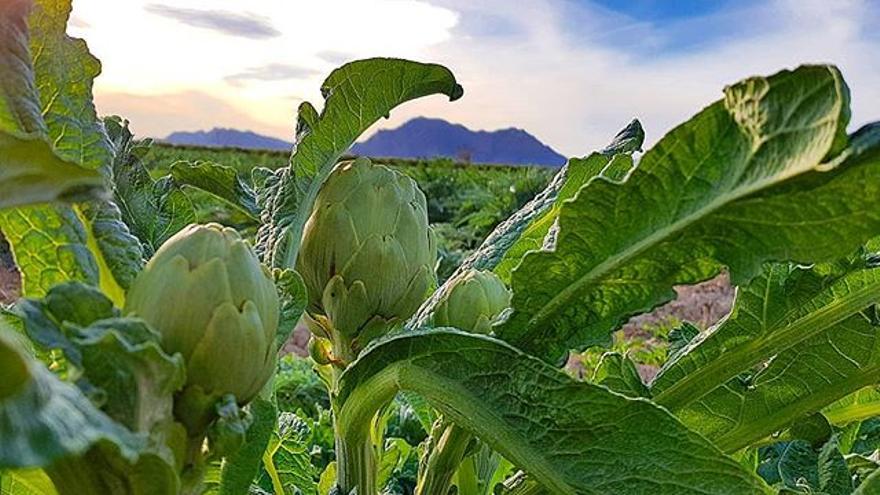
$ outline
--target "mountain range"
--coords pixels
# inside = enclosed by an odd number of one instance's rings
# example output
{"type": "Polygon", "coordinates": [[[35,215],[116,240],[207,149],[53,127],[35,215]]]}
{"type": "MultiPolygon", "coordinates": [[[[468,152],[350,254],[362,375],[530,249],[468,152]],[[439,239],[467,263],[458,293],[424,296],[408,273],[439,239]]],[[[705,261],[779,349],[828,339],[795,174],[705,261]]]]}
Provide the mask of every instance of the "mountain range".
{"type": "Polygon", "coordinates": [[[197,131],[191,132],[181,131],[172,133],[161,141],[177,145],[184,145],[214,147],[231,147],[253,149],[284,150],[288,151],[292,148],[292,143],[279,139],[262,135],[249,131],[224,128],[215,128],[209,131],[197,131]]]}
{"type": "MultiPolygon", "coordinates": [[[[382,158],[426,158],[447,157],[466,162],[523,165],[561,166],[566,161],[564,157],[524,130],[513,128],[491,131],[473,131],[461,125],[450,123],[444,120],[420,117],[408,121],[395,129],[380,130],[365,141],[353,144],[350,154],[382,158]]],[[[281,150],[290,150],[292,143],[250,132],[231,129],[216,128],[209,131],[183,132],[173,133],[163,140],[172,144],[281,150]]]]}

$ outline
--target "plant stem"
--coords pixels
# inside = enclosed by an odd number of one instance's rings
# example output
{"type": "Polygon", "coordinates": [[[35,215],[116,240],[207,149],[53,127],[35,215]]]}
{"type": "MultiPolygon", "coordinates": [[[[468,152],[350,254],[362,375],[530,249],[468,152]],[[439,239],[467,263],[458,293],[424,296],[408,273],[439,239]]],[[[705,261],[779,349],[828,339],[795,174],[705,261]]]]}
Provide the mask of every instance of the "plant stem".
{"type": "Polygon", "coordinates": [[[453,478],[466,452],[467,448],[473,437],[469,432],[442,418],[439,424],[433,428],[432,434],[437,436],[434,443],[434,448],[427,453],[428,457],[423,464],[423,469],[420,473],[418,485],[416,489],[416,495],[447,495],[453,478]]]}
{"type": "Polygon", "coordinates": [[[362,439],[351,442],[342,433],[336,432],[336,458],[337,480],[341,493],[349,493],[356,488],[358,494],[371,495],[376,493],[376,470],[377,463],[376,454],[369,435],[365,435],[362,439]]]}
{"type": "MultiPolygon", "coordinates": [[[[342,371],[334,366],[333,373],[334,389],[331,393],[331,403],[334,414],[334,425],[336,457],[337,483],[342,494],[347,494],[356,489],[358,495],[372,495],[377,493],[377,457],[371,436],[369,433],[371,422],[356,425],[359,431],[355,432],[341,431],[340,423],[338,416],[342,405],[336,401],[335,388],[342,371]]],[[[346,363],[350,363],[354,356],[349,343],[345,340],[339,339],[333,342],[333,355],[346,363]]]]}
{"type": "Polygon", "coordinates": [[[187,441],[187,449],[183,471],[181,475],[181,484],[180,495],[198,495],[202,493],[204,487],[203,480],[205,468],[204,455],[202,451],[204,443],[204,436],[200,437],[190,437],[187,441]]]}

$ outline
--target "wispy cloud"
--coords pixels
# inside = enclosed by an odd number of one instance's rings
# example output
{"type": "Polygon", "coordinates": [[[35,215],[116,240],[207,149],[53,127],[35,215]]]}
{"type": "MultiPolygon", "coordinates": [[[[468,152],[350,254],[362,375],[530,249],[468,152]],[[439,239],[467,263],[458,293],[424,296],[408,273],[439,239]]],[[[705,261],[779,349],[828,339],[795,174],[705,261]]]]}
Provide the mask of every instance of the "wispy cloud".
{"type": "Polygon", "coordinates": [[[226,127],[253,131],[259,133],[288,139],[292,132],[286,125],[273,125],[256,119],[230,102],[202,91],[189,90],[178,92],[145,96],[121,92],[105,92],[96,95],[96,104],[105,115],[120,115],[131,121],[132,128],[138,135],[162,138],[175,131],[192,131],[208,129],[215,127],[226,127]]]}
{"type": "Polygon", "coordinates": [[[320,74],[320,71],[312,68],[289,64],[274,63],[257,67],[251,67],[243,71],[225,77],[226,81],[233,85],[238,86],[247,81],[280,81],[294,79],[310,78],[320,74]]]}
{"type": "Polygon", "coordinates": [[[147,12],[175,20],[179,22],[190,26],[212,30],[231,35],[254,39],[275,38],[282,33],[272,26],[268,19],[249,13],[242,13],[214,10],[205,10],[174,7],[162,4],[148,4],[143,7],[147,12]]]}
{"type": "Polygon", "coordinates": [[[332,65],[337,66],[358,58],[350,53],[340,51],[328,50],[322,50],[317,53],[316,56],[323,61],[332,65]]]}
{"type": "Polygon", "coordinates": [[[635,116],[643,120],[650,144],[720,96],[725,85],[755,74],[767,75],[805,63],[831,63],[838,64],[852,89],[853,127],[880,118],[880,67],[877,62],[880,43],[875,31],[880,10],[878,2],[851,0],[830,3],[819,0],[777,0],[763,3],[733,2],[720,11],[673,21],[650,22],[585,2],[554,0],[511,2],[500,0],[435,0],[441,5],[457,12],[462,20],[448,41],[428,48],[428,59],[449,65],[465,88],[465,97],[453,104],[437,99],[400,108],[381,126],[395,126],[419,114],[437,116],[478,129],[494,129],[512,126],[524,128],[566,155],[582,155],[605,145],[618,129],[635,116]],[[487,34],[483,24],[476,27],[465,19],[489,15],[496,19],[495,24],[506,27],[487,34]]]}
{"type": "Polygon", "coordinates": [[[373,128],[394,127],[418,115],[444,118],[476,129],[523,128],[567,156],[582,155],[602,146],[634,116],[645,123],[649,144],[720,96],[723,86],[753,74],[769,74],[804,63],[833,63],[839,65],[852,89],[853,126],[880,119],[880,30],[880,3],[875,0],[744,0],[676,2],[589,0],[338,0],[283,2],[276,0],[184,0],[158,0],[76,0],[73,13],[84,23],[72,33],[85,38],[104,66],[95,90],[100,94],[165,95],[194,91],[217,100],[187,107],[190,114],[160,117],[161,105],[139,105],[136,109],[158,136],[179,129],[184,121],[194,129],[220,125],[272,130],[275,137],[288,138],[295,118],[295,99],[305,98],[320,107],[320,83],[333,67],[360,57],[395,56],[447,65],[465,87],[465,97],[453,103],[442,97],[432,97],[405,104],[373,128]],[[168,18],[178,21],[210,29],[168,29],[168,18]],[[251,27],[228,33],[230,15],[251,27]],[[650,9],[659,5],[677,11],[657,16],[650,9]],[[221,102],[233,121],[213,111],[221,102]],[[143,16],[145,6],[167,14],[143,16]],[[648,11],[629,8],[633,3],[649,7],[648,11]],[[150,40],[120,44],[120,39],[150,40]],[[699,5],[695,11],[683,4],[699,5]]]}

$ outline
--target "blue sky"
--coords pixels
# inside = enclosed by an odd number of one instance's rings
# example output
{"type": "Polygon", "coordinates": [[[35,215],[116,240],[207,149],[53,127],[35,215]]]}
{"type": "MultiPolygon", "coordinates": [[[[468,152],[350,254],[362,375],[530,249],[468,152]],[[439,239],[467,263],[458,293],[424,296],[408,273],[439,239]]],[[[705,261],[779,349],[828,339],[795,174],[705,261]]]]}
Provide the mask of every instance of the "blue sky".
{"type": "Polygon", "coordinates": [[[216,126],[245,128],[290,140],[297,106],[304,99],[320,105],[319,84],[332,68],[347,60],[376,56],[396,56],[447,64],[465,87],[465,97],[452,104],[436,96],[405,105],[375,127],[393,127],[417,115],[440,117],[477,129],[522,127],[567,156],[582,155],[605,144],[632,116],[642,119],[650,143],[718,97],[724,85],[753,74],[768,74],[804,63],[834,63],[840,66],[852,89],[854,126],[880,117],[880,0],[703,0],[323,0],[319,1],[237,0],[75,0],[71,33],[86,38],[105,68],[95,87],[99,111],[125,115],[139,134],[161,137],[175,130],[209,129],[216,126]]]}
{"type": "Polygon", "coordinates": [[[703,17],[733,8],[756,4],[755,0],[577,0],[576,3],[586,6],[597,6],[626,15],[636,21],[659,23],[697,17],[703,17]]]}

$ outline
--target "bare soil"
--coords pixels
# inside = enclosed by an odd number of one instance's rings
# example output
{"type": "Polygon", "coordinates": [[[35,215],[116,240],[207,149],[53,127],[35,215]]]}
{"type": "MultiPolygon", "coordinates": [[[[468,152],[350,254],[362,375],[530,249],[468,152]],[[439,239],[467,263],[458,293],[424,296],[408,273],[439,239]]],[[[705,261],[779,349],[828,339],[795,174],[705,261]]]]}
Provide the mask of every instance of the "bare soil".
{"type": "Polygon", "coordinates": [[[14,264],[6,240],[0,232],[0,305],[10,303],[14,301],[19,297],[20,281],[20,276],[14,264]]]}
{"type": "Polygon", "coordinates": [[[730,284],[728,273],[724,273],[715,278],[695,285],[674,287],[678,298],[650,312],[633,318],[623,328],[627,336],[636,335],[644,330],[645,326],[658,325],[672,320],[687,321],[703,329],[713,325],[729,313],[733,302],[734,289],[730,284]]]}

